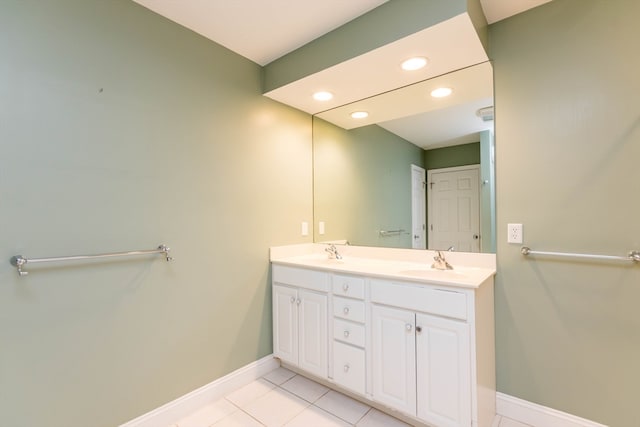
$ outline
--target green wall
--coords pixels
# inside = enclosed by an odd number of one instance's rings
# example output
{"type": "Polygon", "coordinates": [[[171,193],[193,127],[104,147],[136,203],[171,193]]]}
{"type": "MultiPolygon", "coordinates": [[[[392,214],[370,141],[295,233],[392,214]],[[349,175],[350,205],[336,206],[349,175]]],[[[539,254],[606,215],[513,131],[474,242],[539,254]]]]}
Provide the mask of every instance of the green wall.
{"type": "Polygon", "coordinates": [[[0,254],[0,403],[1,425],[9,427],[114,427],[271,353],[271,309],[268,246],[312,241],[300,236],[300,222],[312,220],[311,117],[261,96],[261,67],[135,4],[129,0],[0,0],[0,147],[0,254]],[[28,266],[29,275],[20,279],[8,260],[12,256],[42,257],[154,248],[162,242],[171,246],[175,261],[167,264],[160,256],[104,262],[28,266]]]}
{"type": "Polygon", "coordinates": [[[398,247],[411,248],[411,164],[423,167],[422,149],[376,125],[365,126],[347,131],[314,116],[313,123],[314,155],[314,221],[325,221],[326,235],[318,235],[316,231],[315,241],[323,241],[347,239],[352,245],[398,247]],[[403,234],[381,237],[379,230],[394,230],[405,229],[403,234]]]}
{"type": "Polygon", "coordinates": [[[452,167],[480,164],[481,160],[480,146],[480,142],[466,144],[427,150],[424,151],[424,157],[425,167],[427,170],[452,167]]]}
{"type": "Polygon", "coordinates": [[[615,427],[640,426],[640,416],[637,408],[640,377],[640,317],[637,310],[640,299],[640,266],[611,262],[584,262],[522,257],[519,245],[506,244],[506,223],[523,223],[525,244],[538,250],[625,255],[631,249],[640,249],[640,184],[637,178],[640,147],[640,57],[638,53],[640,2],[634,0],[586,1],[578,0],[558,0],[490,26],[490,45],[495,74],[497,197],[498,231],[496,294],[497,381],[499,391],[615,427]]]}

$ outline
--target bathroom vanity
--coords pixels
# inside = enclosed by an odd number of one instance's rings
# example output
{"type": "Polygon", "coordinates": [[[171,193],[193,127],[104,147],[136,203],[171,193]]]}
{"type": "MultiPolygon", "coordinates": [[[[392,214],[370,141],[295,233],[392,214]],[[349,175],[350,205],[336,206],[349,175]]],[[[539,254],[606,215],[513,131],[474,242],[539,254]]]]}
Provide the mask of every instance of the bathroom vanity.
{"type": "Polygon", "coordinates": [[[330,259],[322,243],[271,248],[272,269],[274,356],[299,372],[382,408],[395,415],[401,414],[411,420],[437,427],[490,427],[495,414],[495,383],[493,277],[495,273],[495,255],[483,254],[445,253],[454,270],[436,270],[432,268],[433,251],[342,246],[338,249],[343,259],[330,259]]]}

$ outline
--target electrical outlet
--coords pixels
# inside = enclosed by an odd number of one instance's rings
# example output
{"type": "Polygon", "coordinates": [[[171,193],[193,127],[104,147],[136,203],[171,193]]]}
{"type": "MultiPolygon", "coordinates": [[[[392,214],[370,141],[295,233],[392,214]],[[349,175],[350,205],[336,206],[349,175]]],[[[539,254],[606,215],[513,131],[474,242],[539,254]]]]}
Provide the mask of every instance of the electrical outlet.
{"type": "Polygon", "coordinates": [[[519,244],[523,243],[523,224],[508,224],[508,228],[507,243],[514,243],[519,244]]]}

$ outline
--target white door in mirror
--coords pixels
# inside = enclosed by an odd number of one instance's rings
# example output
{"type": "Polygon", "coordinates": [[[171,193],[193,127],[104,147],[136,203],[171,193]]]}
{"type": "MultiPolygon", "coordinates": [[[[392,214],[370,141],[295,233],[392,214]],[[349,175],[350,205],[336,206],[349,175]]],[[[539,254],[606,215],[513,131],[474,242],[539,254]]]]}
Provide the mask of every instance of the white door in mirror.
{"type": "Polygon", "coordinates": [[[411,201],[412,205],[412,248],[417,249],[426,249],[426,240],[425,238],[426,226],[425,222],[426,218],[426,214],[425,210],[426,200],[425,193],[426,195],[426,170],[415,165],[411,165],[411,174],[412,184],[411,191],[412,197],[411,201]]]}
{"type": "Polygon", "coordinates": [[[480,246],[479,232],[480,226],[480,215],[479,164],[466,166],[429,170],[427,178],[428,184],[428,221],[430,225],[428,235],[429,249],[446,249],[452,247],[457,251],[466,252],[480,252],[480,246]]]}

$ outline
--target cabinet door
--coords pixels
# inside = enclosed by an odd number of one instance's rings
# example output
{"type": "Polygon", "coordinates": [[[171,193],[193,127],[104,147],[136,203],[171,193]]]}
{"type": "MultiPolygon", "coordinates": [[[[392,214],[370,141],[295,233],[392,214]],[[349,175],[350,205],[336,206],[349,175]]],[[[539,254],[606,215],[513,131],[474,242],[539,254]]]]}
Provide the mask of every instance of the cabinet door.
{"type": "Polygon", "coordinates": [[[382,306],[372,305],[372,356],[373,370],[372,375],[373,399],[382,403],[411,415],[416,415],[416,362],[414,325],[415,321],[415,314],[410,311],[382,306]]]}
{"type": "Polygon", "coordinates": [[[471,427],[470,349],[468,324],[461,322],[417,313],[416,318],[417,386],[417,416],[428,423],[443,427],[471,427]]]}
{"type": "Polygon", "coordinates": [[[294,364],[298,364],[298,320],[297,289],[278,285],[273,285],[273,337],[274,355],[284,361],[294,364]]]}
{"type": "Polygon", "coordinates": [[[327,353],[328,353],[327,316],[327,295],[305,290],[298,290],[298,297],[300,301],[298,309],[299,323],[299,353],[298,366],[302,369],[321,377],[326,377],[328,372],[327,353]]]}

